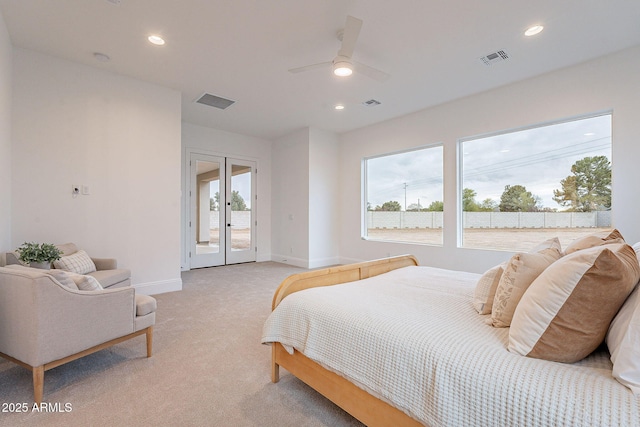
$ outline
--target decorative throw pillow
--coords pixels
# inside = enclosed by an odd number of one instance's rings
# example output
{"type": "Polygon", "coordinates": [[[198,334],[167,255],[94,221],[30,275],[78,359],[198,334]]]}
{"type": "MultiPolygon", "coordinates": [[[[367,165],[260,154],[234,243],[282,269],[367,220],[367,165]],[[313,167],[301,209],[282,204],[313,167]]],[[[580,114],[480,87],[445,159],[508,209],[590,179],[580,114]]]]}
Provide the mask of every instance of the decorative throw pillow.
{"type": "Polygon", "coordinates": [[[517,253],[509,260],[499,281],[494,298],[491,319],[487,320],[489,324],[495,327],[506,327],[510,326],[513,315],[520,300],[527,289],[536,278],[549,266],[561,257],[560,251],[555,248],[549,248],[537,253],[517,253]]]}
{"type": "Polygon", "coordinates": [[[79,290],[92,291],[101,290],[104,288],[100,284],[97,279],[91,276],[72,273],[68,273],[76,285],[79,290]]]}
{"type": "Polygon", "coordinates": [[[565,254],[569,254],[579,250],[581,250],[605,244],[625,243],[621,233],[616,229],[612,230],[595,233],[577,239],[570,243],[565,249],[565,254]]]}
{"type": "Polygon", "coordinates": [[[80,250],[70,255],[61,257],[60,259],[54,262],[54,267],[63,270],[79,274],[87,274],[96,271],[96,267],[94,263],[84,250],[80,250]]]}
{"type": "Polygon", "coordinates": [[[533,248],[528,253],[535,253],[540,252],[546,249],[557,249],[558,253],[562,253],[561,244],[558,237],[554,237],[544,241],[533,248]]]}
{"type": "Polygon", "coordinates": [[[610,326],[605,340],[611,355],[611,360],[613,364],[613,375],[619,382],[632,390],[636,395],[640,395],[640,287],[638,285],[630,296],[629,296],[612,322],[610,326]]]}
{"type": "Polygon", "coordinates": [[[607,244],[577,251],[565,256],[547,268],[530,286],[522,298],[514,314],[509,334],[509,351],[529,357],[568,363],[579,361],[595,350],[603,341],[612,320],[640,278],[640,265],[632,248],[626,244],[607,244]]]}
{"type": "MultiPolygon", "coordinates": [[[[497,288],[507,262],[504,262],[499,265],[493,267],[485,272],[481,277],[477,283],[474,294],[473,305],[479,314],[491,314],[494,299],[497,288]]],[[[562,254],[560,240],[555,236],[539,244],[529,251],[529,253],[534,253],[543,251],[547,249],[555,249],[562,254]]]]}
{"type": "Polygon", "coordinates": [[[503,273],[506,262],[489,269],[485,272],[478,281],[475,290],[473,302],[473,306],[477,310],[479,314],[491,314],[493,302],[498,284],[503,273]]]}
{"type": "Polygon", "coordinates": [[[78,290],[78,286],[77,286],[72,278],[70,273],[62,270],[51,269],[47,271],[46,275],[47,274],[52,277],[64,286],[71,289],[78,290]]]}

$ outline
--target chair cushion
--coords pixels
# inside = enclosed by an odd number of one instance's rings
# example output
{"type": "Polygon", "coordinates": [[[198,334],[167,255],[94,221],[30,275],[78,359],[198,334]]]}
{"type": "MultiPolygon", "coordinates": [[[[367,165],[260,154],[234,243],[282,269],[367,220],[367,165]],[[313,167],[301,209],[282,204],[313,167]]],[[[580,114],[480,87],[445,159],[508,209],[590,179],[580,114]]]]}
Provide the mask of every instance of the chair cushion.
{"type": "Polygon", "coordinates": [[[129,269],[116,269],[112,270],[98,270],[88,274],[97,279],[104,288],[108,288],[116,284],[129,279],[131,274],[129,269]]]}
{"type": "Polygon", "coordinates": [[[87,274],[96,271],[96,266],[87,253],[83,250],[80,250],[71,255],[61,257],[61,258],[53,263],[55,268],[79,274],[87,274]]]}
{"type": "Polygon", "coordinates": [[[151,313],[155,312],[157,308],[157,304],[156,300],[152,297],[147,295],[139,294],[135,294],[136,310],[136,316],[144,316],[151,313]]]}

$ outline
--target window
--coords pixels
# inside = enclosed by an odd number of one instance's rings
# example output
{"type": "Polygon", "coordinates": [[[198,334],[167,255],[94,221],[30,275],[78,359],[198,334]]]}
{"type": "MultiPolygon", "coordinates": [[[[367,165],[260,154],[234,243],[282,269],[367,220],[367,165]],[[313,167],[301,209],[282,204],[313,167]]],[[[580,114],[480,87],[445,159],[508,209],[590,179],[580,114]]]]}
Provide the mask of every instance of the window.
{"type": "Polygon", "coordinates": [[[423,148],[363,159],[364,175],[364,202],[365,208],[363,237],[372,240],[378,240],[442,245],[443,201],[443,145],[435,145],[423,148]]]}
{"type": "Polygon", "coordinates": [[[547,238],[558,237],[563,247],[579,236],[602,229],[611,229],[611,113],[606,113],[512,131],[461,140],[459,146],[461,163],[460,198],[463,247],[518,251],[528,250],[547,238]]]}

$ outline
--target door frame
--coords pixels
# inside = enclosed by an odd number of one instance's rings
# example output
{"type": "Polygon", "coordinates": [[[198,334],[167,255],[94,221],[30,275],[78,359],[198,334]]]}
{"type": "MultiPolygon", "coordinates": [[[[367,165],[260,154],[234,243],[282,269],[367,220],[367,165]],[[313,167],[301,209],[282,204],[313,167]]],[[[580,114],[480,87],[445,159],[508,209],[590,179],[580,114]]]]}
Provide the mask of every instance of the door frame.
{"type": "MultiPolygon", "coordinates": [[[[191,228],[188,221],[192,221],[192,211],[190,191],[192,190],[191,185],[191,168],[190,163],[192,155],[202,155],[242,161],[253,162],[254,168],[252,176],[252,187],[254,195],[252,202],[251,220],[253,225],[252,230],[252,239],[255,257],[252,261],[257,261],[258,243],[257,200],[258,189],[257,187],[258,159],[253,157],[238,155],[222,152],[206,150],[201,148],[185,147],[183,161],[183,214],[181,227],[183,231],[182,245],[183,247],[183,266],[182,270],[187,271],[196,268],[202,268],[191,265],[191,228]]],[[[225,263],[219,265],[227,265],[226,260],[225,263]]],[[[242,262],[252,262],[250,261],[239,261],[242,262]]]]}

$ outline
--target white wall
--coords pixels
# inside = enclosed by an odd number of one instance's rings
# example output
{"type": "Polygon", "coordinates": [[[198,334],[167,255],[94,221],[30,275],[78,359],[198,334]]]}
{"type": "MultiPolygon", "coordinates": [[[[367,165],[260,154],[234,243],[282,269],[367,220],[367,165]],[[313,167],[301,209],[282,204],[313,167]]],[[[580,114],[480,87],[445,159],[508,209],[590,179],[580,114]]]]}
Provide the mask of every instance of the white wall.
{"type": "Polygon", "coordinates": [[[11,208],[12,204],[11,181],[11,173],[12,169],[11,160],[11,113],[12,91],[12,47],[3,16],[0,11],[0,255],[0,265],[3,264],[4,253],[12,249],[11,232],[11,208]]]}
{"type": "MultiPolygon", "coordinates": [[[[258,201],[256,210],[258,225],[256,231],[257,248],[257,261],[266,261],[271,260],[271,142],[267,140],[223,131],[186,123],[182,124],[182,172],[181,186],[183,195],[188,193],[188,180],[189,172],[186,162],[188,158],[187,153],[191,151],[218,156],[247,160],[256,161],[258,172],[256,177],[258,201]]],[[[182,201],[181,219],[182,241],[181,262],[183,270],[189,270],[188,252],[186,235],[187,211],[186,200],[183,196],[182,201]]]]}
{"type": "Polygon", "coordinates": [[[272,148],[272,257],[274,261],[282,262],[307,268],[309,263],[309,229],[316,224],[309,224],[309,175],[310,171],[309,160],[309,129],[306,128],[276,140],[272,148]]]}
{"type": "Polygon", "coordinates": [[[309,138],[309,268],[313,268],[335,264],[339,262],[338,249],[339,235],[338,231],[339,211],[339,170],[338,166],[339,142],[337,135],[333,133],[311,128],[309,138]]]}
{"type": "Polygon", "coordinates": [[[457,177],[456,150],[458,138],[555,120],[613,108],[613,150],[612,157],[613,223],[630,243],[640,241],[640,199],[636,185],[640,180],[640,79],[640,46],[606,57],[425,110],[342,135],[340,155],[341,192],[340,197],[342,205],[340,255],[343,262],[375,258],[403,253],[415,253],[422,264],[446,268],[480,272],[508,257],[504,252],[473,250],[457,248],[456,188],[457,177]],[[361,220],[361,161],[363,157],[376,155],[437,142],[444,142],[444,200],[445,204],[444,229],[444,246],[440,247],[365,241],[360,238],[361,220]]]}
{"type": "Polygon", "coordinates": [[[181,289],[180,264],[180,151],[181,108],[179,92],[130,78],[29,51],[14,48],[13,103],[12,242],[14,248],[25,241],[62,243],[69,241],[75,242],[92,256],[117,258],[121,266],[132,270],[132,282],[141,292],[150,293],[181,289]],[[72,184],[89,186],[90,194],[71,197],[72,184]]]}

